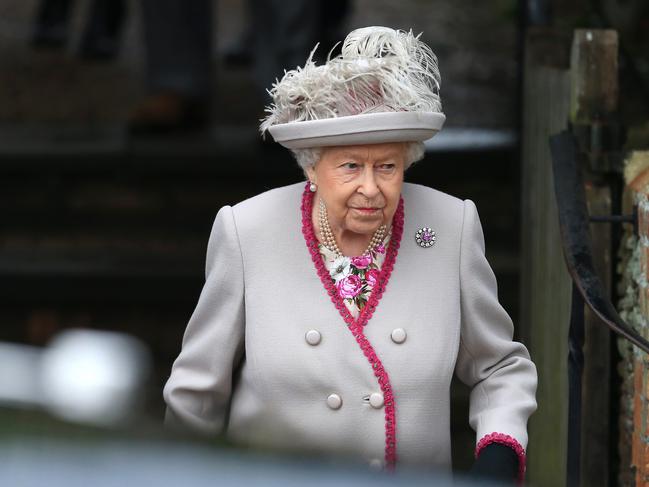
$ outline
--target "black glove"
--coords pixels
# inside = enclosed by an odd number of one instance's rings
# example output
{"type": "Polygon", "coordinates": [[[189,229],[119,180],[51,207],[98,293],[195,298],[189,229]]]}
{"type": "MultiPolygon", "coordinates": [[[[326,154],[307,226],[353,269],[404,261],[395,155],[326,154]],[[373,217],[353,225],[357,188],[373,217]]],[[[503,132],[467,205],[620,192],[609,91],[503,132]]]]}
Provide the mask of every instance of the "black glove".
{"type": "Polygon", "coordinates": [[[470,477],[483,479],[511,485],[515,484],[518,476],[518,458],[514,450],[507,446],[496,443],[491,443],[482,450],[479,456],[475,461],[469,472],[470,477]]]}

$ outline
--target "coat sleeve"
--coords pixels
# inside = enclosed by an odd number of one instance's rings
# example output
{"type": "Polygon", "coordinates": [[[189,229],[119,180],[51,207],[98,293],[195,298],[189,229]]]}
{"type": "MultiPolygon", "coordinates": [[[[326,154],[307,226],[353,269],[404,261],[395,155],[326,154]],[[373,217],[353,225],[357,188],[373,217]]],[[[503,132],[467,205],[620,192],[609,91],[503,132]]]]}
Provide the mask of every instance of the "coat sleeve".
{"type": "Polygon", "coordinates": [[[217,213],[208,243],[206,263],[206,280],[197,305],[190,319],[185,332],[180,353],[173,365],[170,377],[164,388],[163,394],[167,407],[165,418],[166,426],[179,429],[187,429],[206,434],[221,433],[225,427],[226,415],[230,401],[233,371],[241,358],[243,350],[244,324],[244,287],[242,258],[232,208],[226,205],[217,213]]]}
{"type": "Polygon", "coordinates": [[[513,322],[498,300],[495,276],[485,256],[485,246],[483,233],[475,204],[470,200],[465,200],[460,255],[461,321],[461,335],[456,370],[457,376],[471,388],[469,419],[477,437],[476,455],[487,445],[494,442],[508,445],[517,451],[521,463],[520,468],[524,469],[524,451],[527,445],[527,420],[536,408],[535,394],[537,382],[536,369],[525,346],[513,340],[513,322]]]}

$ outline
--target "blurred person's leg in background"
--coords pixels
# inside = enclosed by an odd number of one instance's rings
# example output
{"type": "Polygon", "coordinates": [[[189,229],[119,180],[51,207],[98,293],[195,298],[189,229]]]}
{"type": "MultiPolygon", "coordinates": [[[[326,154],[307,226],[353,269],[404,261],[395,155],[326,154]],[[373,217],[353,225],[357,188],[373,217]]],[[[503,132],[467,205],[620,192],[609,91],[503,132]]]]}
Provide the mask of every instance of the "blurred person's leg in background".
{"type": "Polygon", "coordinates": [[[244,16],[245,21],[242,32],[231,41],[222,46],[222,51],[220,55],[226,68],[247,68],[252,66],[254,61],[254,44],[256,36],[256,26],[252,14],[254,8],[253,4],[255,0],[243,0],[244,16]]]}
{"type": "Polygon", "coordinates": [[[37,9],[33,35],[32,36],[32,45],[39,47],[61,47],[66,44],[68,36],[68,28],[71,6],[71,0],[41,0],[38,5],[37,9]]]}
{"type": "Polygon", "coordinates": [[[348,11],[349,0],[294,0],[289,2],[280,0],[250,0],[250,7],[255,28],[254,53],[256,79],[260,89],[264,91],[270,87],[276,78],[282,78],[284,68],[288,70],[303,65],[307,57],[317,42],[320,42],[317,59],[323,60],[332,46],[332,42],[339,34],[338,30],[348,11]]]}
{"type": "Polygon", "coordinates": [[[323,47],[328,51],[321,54],[324,59],[329,50],[339,41],[343,40],[349,30],[344,24],[344,22],[350,11],[351,2],[348,0],[319,0],[320,8],[322,12],[319,29],[321,33],[320,41],[323,43],[323,47]]]}
{"type": "Polygon", "coordinates": [[[120,43],[120,35],[126,12],[126,6],[124,0],[94,0],[90,7],[90,14],[83,35],[80,48],[80,54],[84,59],[93,60],[106,60],[113,59],[119,51],[120,43]]]}
{"type": "Polygon", "coordinates": [[[211,83],[212,23],[212,0],[142,0],[144,36],[146,51],[147,95],[132,113],[129,122],[129,129],[135,133],[162,132],[196,128],[206,124],[209,118],[211,83]]]}
{"type": "MultiPolygon", "coordinates": [[[[82,38],[79,53],[84,59],[93,60],[109,60],[115,57],[119,50],[121,29],[126,12],[125,0],[92,0],[89,9],[89,15],[82,38]]],[[[71,0],[41,0],[37,7],[32,42],[35,47],[58,48],[64,48],[68,42],[69,38],[70,19],[74,5],[71,0]]]]}

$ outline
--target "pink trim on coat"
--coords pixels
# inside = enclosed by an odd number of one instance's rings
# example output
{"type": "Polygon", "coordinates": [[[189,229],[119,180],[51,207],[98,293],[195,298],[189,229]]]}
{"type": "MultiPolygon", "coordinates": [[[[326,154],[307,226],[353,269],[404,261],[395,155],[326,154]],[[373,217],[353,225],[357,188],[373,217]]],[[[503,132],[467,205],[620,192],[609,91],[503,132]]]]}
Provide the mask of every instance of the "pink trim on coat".
{"type": "Polygon", "coordinates": [[[479,441],[475,450],[475,458],[478,458],[483,449],[489,445],[495,443],[510,447],[516,454],[518,458],[518,473],[517,484],[522,487],[524,481],[526,466],[526,455],[525,450],[517,440],[506,434],[494,432],[484,436],[479,441]]]}
{"type": "Polygon", "coordinates": [[[352,316],[344,303],[339,297],[333,282],[319,252],[318,243],[312,224],[312,214],[314,194],[309,191],[309,184],[307,183],[304,190],[301,207],[302,215],[302,229],[305,240],[318,274],[330,298],[350,330],[370,364],[377,379],[384,397],[386,442],[385,451],[385,460],[387,469],[394,469],[397,460],[396,447],[396,421],[394,397],[388,374],[368,339],[365,337],[363,329],[372,316],[385,289],[393,268],[402,237],[404,220],[403,198],[401,198],[394,216],[392,226],[392,235],[379,276],[367,303],[356,320],[352,316]]]}

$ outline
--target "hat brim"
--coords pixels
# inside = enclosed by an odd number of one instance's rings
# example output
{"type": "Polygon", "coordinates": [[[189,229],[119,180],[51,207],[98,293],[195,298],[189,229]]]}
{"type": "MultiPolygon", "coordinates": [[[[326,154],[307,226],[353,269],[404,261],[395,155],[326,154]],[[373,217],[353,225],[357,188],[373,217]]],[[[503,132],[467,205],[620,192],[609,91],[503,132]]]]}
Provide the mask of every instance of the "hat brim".
{"type": "Polygon", "coordinates": [[[273,125],[268,129],[274,140],[283,146],[291,149],[295,149],[328,146],[371,144],[394,142],[424,141],[434,136],[442,127],[446,118],[443,113],[435,112],[380,112],[317,120],[304,121],[273,125]]]}

